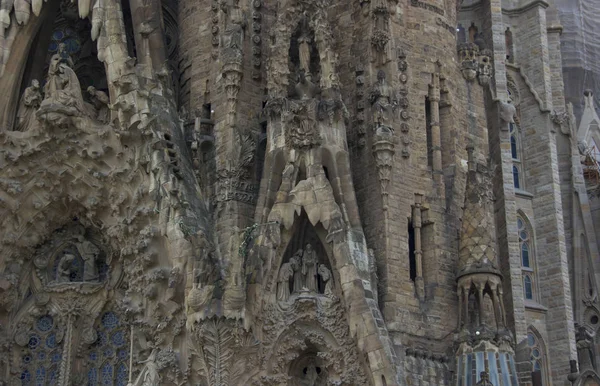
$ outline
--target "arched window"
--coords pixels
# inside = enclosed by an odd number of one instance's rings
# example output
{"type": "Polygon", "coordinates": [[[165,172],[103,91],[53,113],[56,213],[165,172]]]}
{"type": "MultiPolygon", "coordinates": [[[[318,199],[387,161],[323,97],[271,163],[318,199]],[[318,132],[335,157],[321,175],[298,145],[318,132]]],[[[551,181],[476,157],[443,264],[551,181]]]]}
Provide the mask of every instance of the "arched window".
{"type": "Polygon", "coordinates": [[[107,385],[126,386],[128,382],[128,366],[129,354],[128,335],[127,331],[121,323],[117,314],[110,312],[106,312],[101,317],[99,322],[96,326],[97,338],[96,342],[91,346],[88,356],[87,386],[107,385]]]}
{"type": "Polygon", "coordinates": [[[527,341],[528,345],[531,350],[530,359],[532,367],[532,386],[543,386],[547,384],[547,378],[546,380],[547,373],[545,370],[546,362],[544,345],[540,337],[536,334],[530,329],[527,335],[527,341]]]}
{"type": "Polygon", "coordinates": [[[525,299],[531,300],[535,300],[534,282],[535,276],[534,267],[533,244],[532,246],[531,234],[525,221],[519,216],[517,220],[518,229],[519,245],[521,265],[523,280],[523,286],[525,299]]]}
{"type": "Polygon", "coordinates": [[[514,187],[517,189],[521,189],[521,185],[520,180],[521,176],[521,168],[520,147],[519,129],[514,123],[510,123],[509,127],[510,129],[510,141],[511,155],[513,163],[513,177],[514,187]]]}
{"type": "Polygon", "coordinates": [[[28,343],[24,348],[21,357],[21,373],[20,378],[22,386],[45,385],[57,385],[59,376],[59,368],[62,357],[62,347],[57,341],[56,321],[49,315],[45,315],[38,318],[30,333],[28,343]]]}

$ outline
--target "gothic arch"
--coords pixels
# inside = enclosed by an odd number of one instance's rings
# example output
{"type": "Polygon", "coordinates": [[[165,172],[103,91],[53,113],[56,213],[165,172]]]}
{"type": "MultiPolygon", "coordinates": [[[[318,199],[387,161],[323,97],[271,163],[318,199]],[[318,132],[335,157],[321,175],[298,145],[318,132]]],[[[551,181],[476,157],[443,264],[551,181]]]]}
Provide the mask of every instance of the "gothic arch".
{"type": "MultiPolygon", "coordinates": [[[[272,263],[273,270],[266,278],[266,288],[270,288],[272,292],[276,291],[276,285],[277,275],[282,264],[293,254],[300,244],[307,244],[302,240],[296,240],[296,245],[291,245],[294,242],[295,236],[308,230],[314,231],[322,248],[314,248],[325,252],[324,258],[327,260],[329,268],[335,267],[335,260],[333,254],[333,248],[327,240],[327,232],[320,223],[313,226],[308,219],[303,209],[299,216],[295,216],[294,225],[288,230],[283,230],[281,236],[281,243],[275,253],[276,259],[272,263]]],[[[332,275],[336,275],[335,269],[332,275]]],[[[333,281],[337,281],[336,277],[333,281]]]]}
{"type": "Polygon", "coordinates": [[[535,326],[531,325],[527,329],[528,333],[527,337],[528,345],[531,349],[530,355],[530,359],[532,363],[532,372],[535,372],[537,368],[539,368],[542,373],[543,384],[550,384],[550,369],[548,349],[542,336],[535,326]],[[534,337],[535,341],[531,341],[532,336],[534,337]],[[539,349],[539,355],[535,352],[539,349]],[[538,362],[539,367],[535,367],[538,362]]]}

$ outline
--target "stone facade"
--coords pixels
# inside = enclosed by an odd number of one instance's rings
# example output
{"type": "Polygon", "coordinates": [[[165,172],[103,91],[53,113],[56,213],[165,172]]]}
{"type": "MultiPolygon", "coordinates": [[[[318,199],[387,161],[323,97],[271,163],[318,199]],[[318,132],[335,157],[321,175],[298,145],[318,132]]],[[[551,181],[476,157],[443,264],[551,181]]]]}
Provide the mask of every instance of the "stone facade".
{"type": "Polygon", "coordinates": [[[560,15],[554,3],[537,0],[76,0],[17,0],[0,2],[0,294],[0,385],[214,385],[423,385],[594,385],[600,382],[599,304],[600,176],[600,123],[592,91],[581,92],[585,103],[574,108],[564,91],[560,15]]]}

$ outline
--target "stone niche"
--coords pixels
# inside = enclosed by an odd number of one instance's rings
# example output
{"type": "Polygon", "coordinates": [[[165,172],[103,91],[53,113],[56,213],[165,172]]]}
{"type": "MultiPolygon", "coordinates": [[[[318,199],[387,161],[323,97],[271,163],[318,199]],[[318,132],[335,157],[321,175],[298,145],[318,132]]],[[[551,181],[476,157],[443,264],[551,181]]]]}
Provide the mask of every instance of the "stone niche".
{"type": "Polygon", "coordinates": [[[317,234],[317,230],[310,223],[303,210],[301,216],[296,219],[297,225],[290,241],[284,253],[277,275],[277,299],[280,304],[292,303],[299,297],[314,297],[319,296],[334,297],[334,280],[326,248],[317,234]]]}
{"type": "Polygon", "coordinates": [[[78,226],[58,230],[54,235],[51,240],[44,244],[38,249],[33,261],[36,274],[42,284],[48,291],[59,290],[64,287],[69,287],[76,284],[78,288],[101,286],[108,279],[110,262],[106,251],[97,237],[90,231],[78,226]]]}

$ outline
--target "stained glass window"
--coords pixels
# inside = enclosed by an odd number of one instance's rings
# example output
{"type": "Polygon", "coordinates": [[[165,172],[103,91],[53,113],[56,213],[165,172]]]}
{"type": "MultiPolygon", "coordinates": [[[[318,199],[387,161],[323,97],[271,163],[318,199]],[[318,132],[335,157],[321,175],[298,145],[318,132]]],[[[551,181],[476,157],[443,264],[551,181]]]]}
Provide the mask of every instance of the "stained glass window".
{"type": "Polygon", "coordinates": [[[38,318],[35,322],[29,336],[29,340],[27,344],[23,349],[21,355],[21,367],[20,380],[22,386],[52,386],[58,384],[59,368],[62,357],[62,344],[57,344],[56,329],[56,322],[51,315],[45,315],[38,318]]]}
{"type": "Polygon", "coordinates": [[[115,312],[109,312],[102,314],[96,326],[97,338],[96,342],[91,346],[88,356],[87,386],[113,385],[118,386],[126,386],[128,381],[128,370],[129,350],[128,343],[129,339],[127,330],[115,312]]]}

